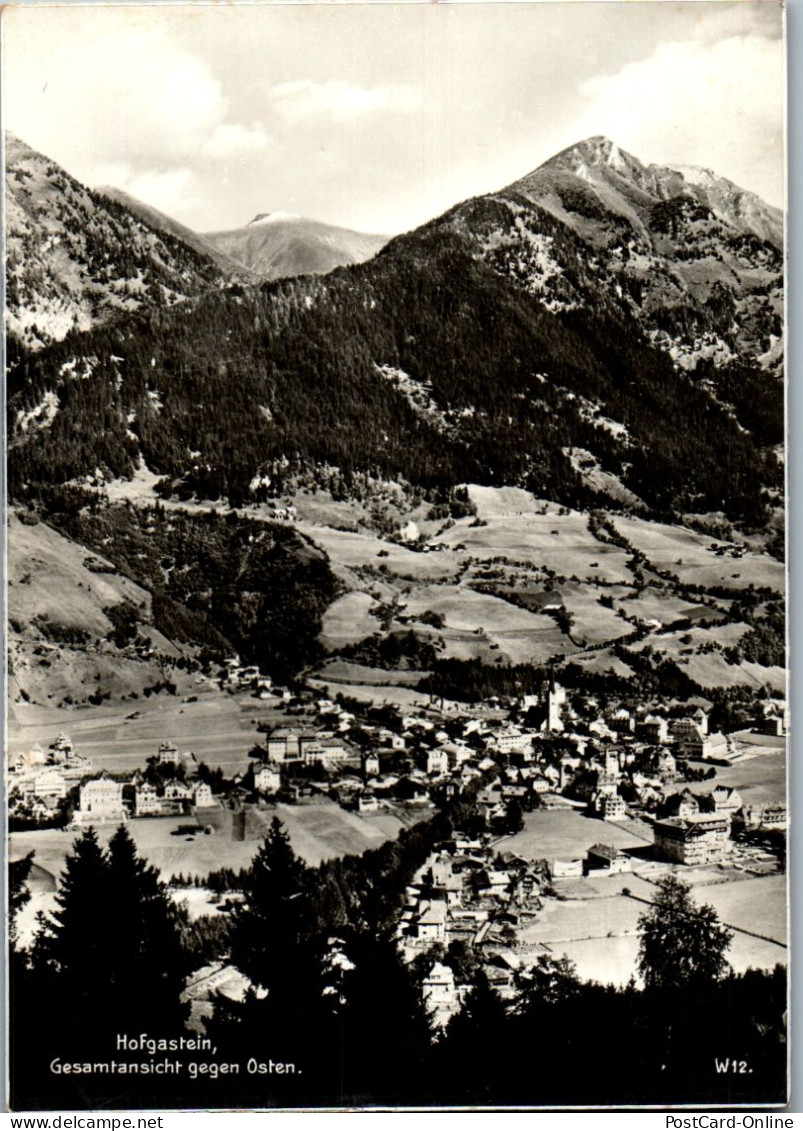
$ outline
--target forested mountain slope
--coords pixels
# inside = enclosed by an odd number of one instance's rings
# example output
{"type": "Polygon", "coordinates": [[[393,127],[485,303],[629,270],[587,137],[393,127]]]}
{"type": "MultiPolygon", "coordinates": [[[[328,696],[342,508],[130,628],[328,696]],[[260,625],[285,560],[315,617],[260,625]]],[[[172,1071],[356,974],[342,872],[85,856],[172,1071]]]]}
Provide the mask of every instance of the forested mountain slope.
{"type": "Polygon", "coordinates": [[[82,331],[113,318],[137,312],[144,307],[168,307],[224,284],[225,278],[216,262],[164,229],[160,229],[117,202],[80,184],[57,164],[6,133],[6,322],[12,358],[19,343],[34,350],[75,330],[82,331]]]}
{"type": "MultiPolygon", "coordinates": [[[[20,356],[10,376],[11,490],[24,496],[51,484],[88,476],[129,476],[142,460],[165,480],[164,491],[243,502],[256,480],[268,474],[275,486],[292,470],[321,463],[378,474],[431,487],[466,482],[522,485],[554,499],[583,504],[595,494],[578,469],[578,453],[617,478],[655,510],[718,511],[754,523],[766,515],[769,490],[781,488],[782,468],[771,448],[783,440],[783,388],[742,334],[733,335],[730,358],[683,355],[694,316],[703,325],[718,302],[688,287],[679,306],[662,308],[649,291],[656,270],[646,268],[640,296],[632,268],[615,269],[616,249],[648,239],[632,217],[614,221],[612,204],[602,229],[582,225],[552,201],[534,203],[524,180],[509,190],[467,202],[417,231],[391,241],[373,261],[317,276],[208,293],[176,310],[151,309],[111,326],[71,335],[37,355],[20,356]],[[673,309],[679,326],[670,349],[649,326],[673,309]]],[[[774,243],[736,229],[734,220],[712,217],[704,221],[728,229],[728,239],[753,241],[756,260],[779,258],[774,243]]],[[[648,238],[670,259],[655,208],[638,205],[652,220],[648,238]]],[[[681,191],[672,215],[706,207],[681,191]]],[[[711,245],[710,261],[733,274],[724,251],[711,245]]]]}

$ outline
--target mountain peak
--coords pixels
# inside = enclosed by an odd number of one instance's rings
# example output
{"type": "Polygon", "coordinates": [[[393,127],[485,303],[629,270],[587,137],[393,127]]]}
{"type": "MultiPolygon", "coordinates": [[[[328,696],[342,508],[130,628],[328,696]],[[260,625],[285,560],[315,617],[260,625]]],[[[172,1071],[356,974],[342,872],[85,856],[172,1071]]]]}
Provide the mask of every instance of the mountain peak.
{"type": "Polygon", "coordinates": [[[593,167],[598,168],[604,166],[624,175],[633,170],[641,170],[643,167],[637,159],[619,148],[617,144],[603,135],[594,135],[571,146],[552,157],[542,167],[558,167],[577,172],[583,168],[593,167]]]}

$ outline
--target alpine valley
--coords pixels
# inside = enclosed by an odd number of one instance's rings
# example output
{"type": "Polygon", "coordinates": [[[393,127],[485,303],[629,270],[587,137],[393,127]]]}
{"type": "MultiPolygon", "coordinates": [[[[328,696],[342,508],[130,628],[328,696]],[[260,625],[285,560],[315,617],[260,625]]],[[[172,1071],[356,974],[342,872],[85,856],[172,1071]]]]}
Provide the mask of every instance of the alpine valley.
{"type": "Polygon", "coordinates": [[[13,1108],[455,1107],[778,1105],[786,1094],[786,716],[783,215],[709,169],[646,165],[600,136],[576,143],[512,185],[460,203],[416,230],[387,239],[271,211],[232,231],[200,234],[115,189],[91,190],[18,140],[7,138],[8,731],[13,1108]],[[202,1054],[161,1076],[143,1051],[186,1028],[202,1054]]]}

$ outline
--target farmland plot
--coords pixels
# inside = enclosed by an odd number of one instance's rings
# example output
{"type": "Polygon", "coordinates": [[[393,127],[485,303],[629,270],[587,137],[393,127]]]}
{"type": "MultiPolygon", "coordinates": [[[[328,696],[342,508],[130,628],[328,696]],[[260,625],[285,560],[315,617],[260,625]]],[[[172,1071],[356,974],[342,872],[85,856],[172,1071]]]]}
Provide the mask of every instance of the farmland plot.
{"type": "Polygon", "coordinates": [[[616,529],[656,567],[685,583],[739,590],[751,584],[757,587],[769,587],[780,593],[784,592],[785,573],[783,564],[763,555],[743,551],[738,547],[723,543],[683,528],[626,516],[612,516],[611,520],[616,529]],[[719,556],[711,546],[726,546],[727,550],[719,556]]]}

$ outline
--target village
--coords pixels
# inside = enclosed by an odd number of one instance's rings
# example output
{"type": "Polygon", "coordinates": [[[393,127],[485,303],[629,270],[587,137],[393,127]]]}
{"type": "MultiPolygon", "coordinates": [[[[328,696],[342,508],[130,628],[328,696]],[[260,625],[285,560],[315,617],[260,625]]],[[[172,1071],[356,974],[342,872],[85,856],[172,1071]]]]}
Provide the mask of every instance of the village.
{"type": "MultiPolygon", "coordinates": [[[[413,713],[322,696],[319,690],[275,688],[267,678],[231,660],[216,676],[222,686],[251,687],[253,695],[275,699],[285,712],[277,725],[264,727],[242,770],[227,775],[166,739],[132,772],[110,772],[81,756],[67,735],[10,757],[9,812],[12,829],[25,829],[27,848],[52,829],[111,828],[160,828],[193,859],[194,845],[236,843],[252,854],[277,808],[303,822],[325,812],[365,824],[391,813],[404,825],[424,819],[454,800],[470,800],[474,818],[434,851],[407,889],[397,928],[398,945],[408,962],[426,955],[422,989],[437,1025],[444,1025],[460,1007],[462,989],[445,957],[468,952],[484,964],[489,981],[503,997],[514,993],[516,970],[540,953],[573,953],[583,940],[600,956],[612,942],[634,944],[636,916],[650,900],[650,886],[672,869],[711,890],[731,891],[735,881],[783,880],[787,813],[785,799],[717,783],[717,775],[780,752],[786,739],[786,705],[780,699],[757,699],[753,726],[728,735],[710,731],[708,711],[696,702],[633,703],[566,690],[552,675],[536,694],[444,711],[439,705],[413,713]],[[597,934],[578,923],[556,929],[573,910],[592,908],[600,920],[597,934]]],[[[231,909],[238,895],[204,890],[204,877],[183,866],[163,875],[177,900],[188,900],[193,914],[219,914],[231,909]]],[[[203,1016],[207,988],[235,975],[223,962],[197,973],[191,994],[203,1016]]],[[[786,943],[772,935],[765,942],[782,961],[786,943]]]]}

